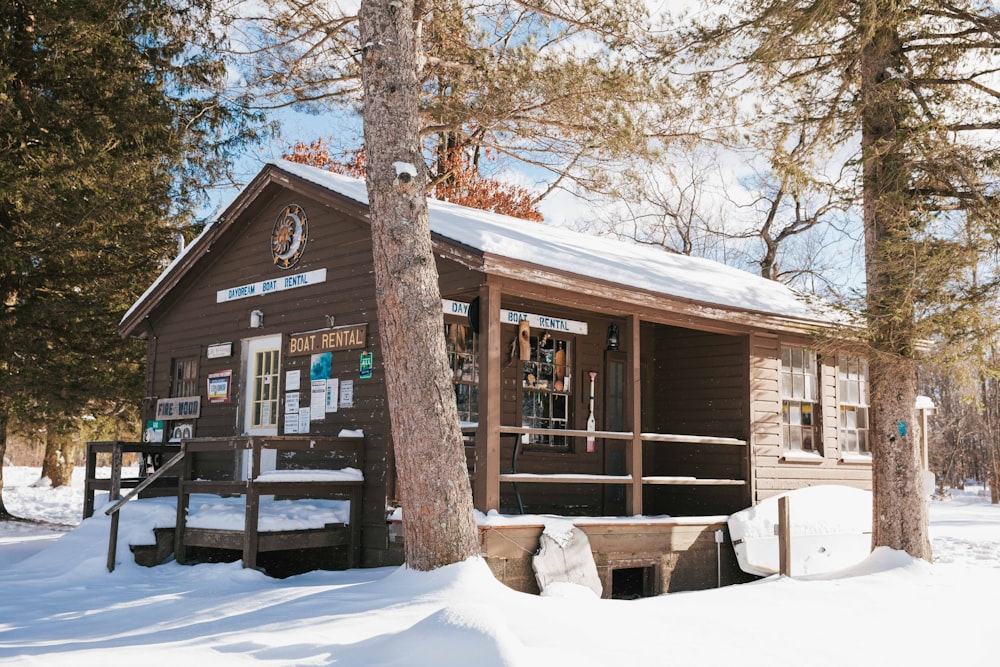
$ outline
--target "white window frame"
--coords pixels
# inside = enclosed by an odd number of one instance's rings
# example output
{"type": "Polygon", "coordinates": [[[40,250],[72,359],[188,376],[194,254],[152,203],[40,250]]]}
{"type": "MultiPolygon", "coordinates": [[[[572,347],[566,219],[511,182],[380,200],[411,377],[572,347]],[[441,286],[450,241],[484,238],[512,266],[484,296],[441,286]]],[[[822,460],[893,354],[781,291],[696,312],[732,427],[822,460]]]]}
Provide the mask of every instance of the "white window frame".
{"type": "Polygon", "coordinates": [[[783,449],[788,452],[822,456],[820,437],[820,430],[821,419],[819,397],[819,361],[815,352],[804,347],[782,346],[780,362],[780,391],[782,410],[782,439],[783,449]]]}
{"type": "Polygon", "coordinates": [[[838,432],[841,455],[860,457],[870,457],[869,437],[870,419],[869,375],[867,361],[857,356],[839,355],[838,360],[838,432]]]}

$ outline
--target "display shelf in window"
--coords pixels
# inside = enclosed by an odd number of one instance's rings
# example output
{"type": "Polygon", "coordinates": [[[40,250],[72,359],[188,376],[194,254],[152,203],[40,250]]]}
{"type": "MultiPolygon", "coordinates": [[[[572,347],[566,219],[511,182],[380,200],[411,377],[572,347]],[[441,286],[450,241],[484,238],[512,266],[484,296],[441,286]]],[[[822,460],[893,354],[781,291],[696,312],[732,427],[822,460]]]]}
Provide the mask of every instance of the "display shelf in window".
{"type": "Polygon", "coordinates": [[[478,422],[479,341],[477,335],[468,325],[455,323],[445,323],[444,328],[448,360],[455,388],[457,409],[461,420],[467,422],[478,422]]]}
{"type": "MultiPolygon", "coordinates": [[[[530,355],[527,361],[522,362],[522,426],[529,428],[546,429],[568,429],[570,422],[571,367],[570,350],[570,341],[552,338],[548,333],[530,338],[530,355]]],[[[523,435],[523,444],[566,450],[570,447],[571,439],[565,436],[546,434],[523,435]]]]}

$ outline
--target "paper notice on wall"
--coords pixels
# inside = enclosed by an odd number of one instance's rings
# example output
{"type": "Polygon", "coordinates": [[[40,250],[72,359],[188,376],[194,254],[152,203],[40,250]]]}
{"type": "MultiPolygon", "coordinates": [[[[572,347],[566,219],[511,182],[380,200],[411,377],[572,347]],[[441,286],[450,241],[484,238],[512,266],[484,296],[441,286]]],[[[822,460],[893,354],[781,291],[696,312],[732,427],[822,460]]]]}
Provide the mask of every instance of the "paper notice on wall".
{"type": "Polygon", "coordinates": [[[311,421],[322,420],[326,417],[324,407],[326,401],[327,383],[326,379],[311,380],[311,421]]]}
{"type": "Polygon", "coordinates": [[[334,413],[338,411],[339,388],[339,379],[334,378],[328,380],[326,384],[325,413],[334,413]]]}
{"type": "Polygon", "coordinates": [[[298,413],[298,433],[303,434],[308,434],[310,431],[310,411],[309,407],[301,407],[298,413]]]}
{"type": "Polygon", "coordinates": [[[294,412],[290,412],[287,408],[287,402],[286,405],[286,410],[284,414],[284,434],[297,434],[299,431],[299,412],[297,408],[294,412]]]}
{"type": "Polygon", "coordinates": [[[286,372],[286,377],[285,388],[289,391],[298,391],[300,387],[301,370],[290,370],[286,372]]]}
{"type": "Polygon", "coordinates": [[[296,391],[294,392],[287,392],[285,396],[285,414],[287,415],[290,413],[294,414],[298,412],[300,405],[300,393],[296,391]]]}
{"type": "Polygon", "coordinates": [[[339,392],[340,394],[338,403],[340,408],[353,408],[353,380],[344,380],[340,382],[339,392]]]}

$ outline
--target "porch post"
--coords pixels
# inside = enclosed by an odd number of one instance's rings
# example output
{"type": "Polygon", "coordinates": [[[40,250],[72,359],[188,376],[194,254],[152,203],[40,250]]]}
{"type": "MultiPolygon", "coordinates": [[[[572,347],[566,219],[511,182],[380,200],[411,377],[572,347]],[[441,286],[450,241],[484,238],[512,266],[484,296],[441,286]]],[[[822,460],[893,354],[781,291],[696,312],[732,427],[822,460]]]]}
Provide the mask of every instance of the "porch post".
{"type": "Polygon", "coordinates": [[[500,510],[500,404],[501,380],[500,289],[494,285],[483,284],[479,292],[479,341],[478,426],[475,443],[475,469],[474,506],[484,513],[492,509],[500,510]]]}
{"type": "Polygon", "coordinates": [[[629,426],[633,435],[626,452],[626,470],[632,477],[632,482],[627,491],[627,501],[630,515],[642,515],[642,458],[641,421],[640,322],[637,315],[632,314],[626,318],[627,362],[627,398],[629,407],[628,414],[629,426]]]}

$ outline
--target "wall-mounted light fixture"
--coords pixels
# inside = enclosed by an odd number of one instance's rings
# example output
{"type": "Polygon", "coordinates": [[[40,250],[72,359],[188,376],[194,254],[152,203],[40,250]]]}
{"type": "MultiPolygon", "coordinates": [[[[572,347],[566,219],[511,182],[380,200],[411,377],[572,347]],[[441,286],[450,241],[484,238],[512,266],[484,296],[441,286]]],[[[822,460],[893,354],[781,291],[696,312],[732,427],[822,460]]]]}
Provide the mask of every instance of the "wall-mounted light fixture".
{"type": "Polygon", "coordinates": [[[330,328],[334,327],[335,321],[335,316],[333,315],[327,315],[325,317],[327,326],[330,328]]]}
{"type": "Polygon", "coordinates": [[[606,344],[606,349],[612,351],[617,351],[619,348],[619,330],[616,323],[611,323],[608,329],[606,344]]]}
{"type": "Polygon", "coordinates": [[[257,309],[251,311],[250,316],[250,328],[256,329],[262,327],[263,323],[264,315],[262,311],[257,309]]]}

